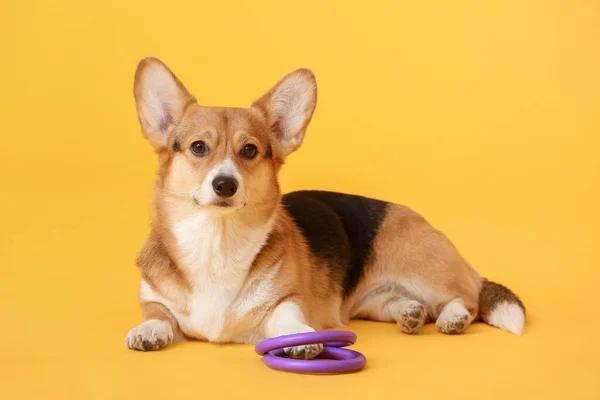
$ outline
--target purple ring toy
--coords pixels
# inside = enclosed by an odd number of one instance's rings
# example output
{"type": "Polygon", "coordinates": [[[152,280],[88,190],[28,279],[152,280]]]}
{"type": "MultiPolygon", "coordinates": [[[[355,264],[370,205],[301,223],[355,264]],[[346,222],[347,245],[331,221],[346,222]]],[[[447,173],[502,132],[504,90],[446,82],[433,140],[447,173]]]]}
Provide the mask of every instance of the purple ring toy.
{"type": "Polygon", "coordinates": [[[256,353],[263,356],[264,364],[273,369],[289,372],[310,373],[344,373],[355,372],[363,369],[366,363],[366,357],[359,352],[343,348],[356,342],[357,337],[353,332],[345,331],[321,331],[317,332],[301,333],[281,336],[264,340],[258,343],[255,348],[256,353]],[[283,349],[288,347],[304,345],[322,343],[324,348],[317,358],[312,360],[289,359],[283,349]]]}

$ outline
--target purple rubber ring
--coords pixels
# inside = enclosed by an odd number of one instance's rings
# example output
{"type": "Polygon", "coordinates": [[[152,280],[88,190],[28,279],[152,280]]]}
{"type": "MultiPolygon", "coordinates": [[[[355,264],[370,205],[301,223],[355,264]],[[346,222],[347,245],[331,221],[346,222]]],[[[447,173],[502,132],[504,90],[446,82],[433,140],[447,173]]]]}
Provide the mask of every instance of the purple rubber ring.
{"type": "Polygon", "coordinates": [[[366,363],[366,359],[364,355],[356,351],[342,348],[355,343],[357,338],[353,332],[345,331],[321,331],[288,335],[267,339],[257,344],[255,348],[256,353],[263,356],[264,364],[273,369],[289,372],[310,373],[344,373],[355,372],[363,369],[366,363]],[[316,359],[310,360],[298,360],[288,358],[283,349],[289,347],[317,343],[323,343],[324,349],[316,359]]]}

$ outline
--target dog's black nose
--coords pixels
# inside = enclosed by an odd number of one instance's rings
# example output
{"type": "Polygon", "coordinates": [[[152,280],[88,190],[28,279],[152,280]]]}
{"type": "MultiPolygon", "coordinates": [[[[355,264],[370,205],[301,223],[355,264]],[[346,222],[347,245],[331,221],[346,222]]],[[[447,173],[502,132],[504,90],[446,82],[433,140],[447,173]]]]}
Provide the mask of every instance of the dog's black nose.
{"type": "Polygon", "coordinates": [[[217,176],[212,182],[213,189],[217,195],[221,197],[226,198],[233,196],[236,192],[238,187],[238,182],[234,178],[226,176],[217,176]]]}

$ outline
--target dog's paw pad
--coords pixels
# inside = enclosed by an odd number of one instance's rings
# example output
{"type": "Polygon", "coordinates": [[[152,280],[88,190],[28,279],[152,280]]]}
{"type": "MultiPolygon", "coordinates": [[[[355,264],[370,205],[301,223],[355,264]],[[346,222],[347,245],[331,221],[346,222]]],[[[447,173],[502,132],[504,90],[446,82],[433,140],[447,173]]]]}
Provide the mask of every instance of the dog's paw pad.
{"type": "Polygon", "coordinates": [[[315,358],[322,352],[323,348],[323,344],[311,344],[309,345],[303,345],[286,348],[284,350],[287,355],[291,358],[296,359],[302,359],[306,360],[315,358]]]}
{"type": "Polygon", "coordinates": [[[397,321],[398,325],[403,332],[409,334],[415,334],[420,332],[426,320],[427,314],[424,307],[416,301],[411,301],[403,304],[400,310],[400,319],[397,321]]]}
{"type": "Polygon", "coordinates": [[[461,333],[467,329],[468,325],[468,321],[469,317],[466,313],[462,315],[455,315],[448,318],[444,318],[440,317],[436,323],[436,325],[441,332],[447,334],[457,334],[461,333]]]}

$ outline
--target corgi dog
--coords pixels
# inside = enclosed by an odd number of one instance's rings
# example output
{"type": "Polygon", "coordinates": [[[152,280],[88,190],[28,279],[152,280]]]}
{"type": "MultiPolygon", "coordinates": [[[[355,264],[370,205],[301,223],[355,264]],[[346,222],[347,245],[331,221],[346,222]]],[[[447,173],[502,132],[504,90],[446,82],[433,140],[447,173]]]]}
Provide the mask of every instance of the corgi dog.
{"type": "MultiPolygon", "coordinates": [[[[512,291],[481,276],[459,253],[450,240],[413,210],[401,205],[355,195],[323,191],[299,191],[282,195],[277,176],[287,156],[301,146],[317,103],[317,82],[311,70],[299,69],[288,74],[248,108],[202,107],[170,69],[158,59],[149,57],[139,61],[134,80],[134,97],[141,131],[156,153],[159,166],[153,202],[151,230],[136,260],[141,274],[139,293],[143,322],[129,332],[125,342],[128,348],[144,351],[161,349],[176,341],[195,339],[212,342],[253,344],[268,337],[344,327],[352,318],[396,323],[400,332],[417,335],[428,321],[434,322],[441,333],[461,334],[477,319],[518,335],[523,334],[526,307],[512,291]]],[[[316,357],[324,348],[320,343],[284,349],[291,358],[308,359],[316,357]]]]}

